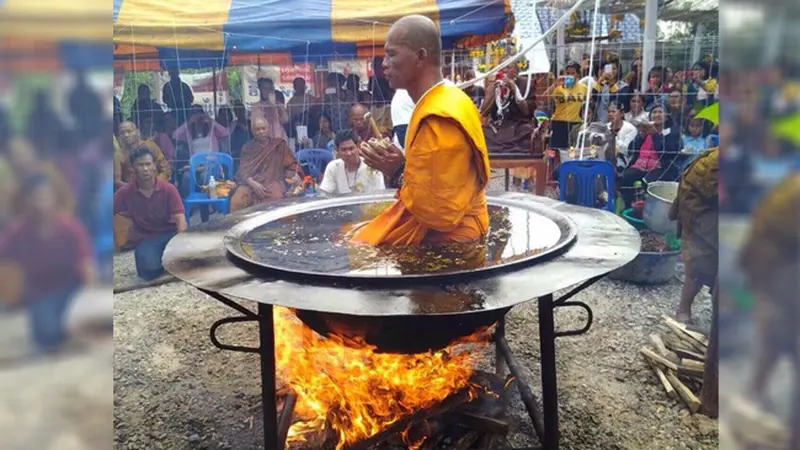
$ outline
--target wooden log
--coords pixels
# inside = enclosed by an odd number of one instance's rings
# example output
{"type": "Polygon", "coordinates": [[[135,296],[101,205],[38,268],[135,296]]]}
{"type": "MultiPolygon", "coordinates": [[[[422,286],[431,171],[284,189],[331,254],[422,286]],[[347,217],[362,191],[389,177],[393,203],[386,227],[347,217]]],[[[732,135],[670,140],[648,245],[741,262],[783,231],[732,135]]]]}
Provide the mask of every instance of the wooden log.
{"type": "Polygon", "coordinates": [[[494,449],[498,442],[500,442],[505,437],[500,435],[494,434],[485,434],[479,447],[480,450],[490,450],[494,449]]]}
{"type": "Polygon", "coordinates": [[[456,441],[453,445],[453,450],[467,450],[471,448],[477,441],[481,435],[478,431],[470,431],[456,441]]]}
{"type": "Polygon", "coordinates": [[[671,338],[674,346],[685,349],[692,352],[700,354],[705,354],[706,350],[705,347],[688,336],[684,334],[679,329],[668,326],[667,327],[670,332],[668,340],[671,338]]]}
{"type": "Polygon", "coordinates": [[[278,426],[279,445],[281,448],[285,448],[287,438],[290,427],[291,427],[294,415],[294,411],[298,397],[296,393],[291,392],[285,396],[284,395],[283,407],[280,412],[278,426]]]}
{"type": "MultiPolygon", "coordinates": [[[[692,360],[702,362],[706,360],[705,354],[698,353],[690,350],[678,347],[670,349],[679,357],[683,360],[692,360]]],[[[666,343],[667,347],[670,348],[670,343],[666,343]]]]}
{"type": "Polygon", "coordinates": [[[639,352],[644,355],[649,360],[665,368],[670,370],[677,371],[678,368],[676,363],[670,361],[662,356],[657,354],[652,350],[646,347],[642,347],[639,352]]]}
{"type": "Polygon", "coordinates": [[[693,414],[697,412],[701,406],[701,402],[688,387],[681,382],[673,371],[668,371],[665,375],[670,383],[675,389],[680,397],[688,407],[689,411],[693,414]]]}
{"type": "MultiPolygon", "coordinates": [[[[702,406],[702,413],[712,418],[718,418],[718,412],[719,395],[718,390],[719,386],[718,347],[719,343],[718,316],[718,304],[719,280],[717,279],[713,290],[712,301],[712,322],[708,348],[703,380],[703,388],[701,392],[702,406]]],[[[795,428],[797,425],[797,418],[795,418],[795,428]]]]}
{"type": "Polygon", "coordinates": [[[688,337],[700,345],[705,348],[708,346],[708,339],[701,333],[689,330],[685,325],[666,315],[662,315],[665,324],[672,329],[688,337]]]}
{"type": "Polygon", "coordinates": [[[456,393],[447,398],[437,405],[427,409],[419,411],[394,423],[385,429],[376,434],[345,447],[346,450],[366,450],[389,439],[394,435],[402,432],[408,428],[410,424],[415,423],[436,417],[449,411],[471,400],[471,394],[468,388],[456,393]]]}
{"type": "Polygon", "coordinates": [[[666,377],[664,372],[661,367],[656,364],[649,362],[650,367],[651,367],[662,385],[666,393],[671,397],[675,399],[680,399],[677,393],[666,377]]]}
{"type": "Polygon", "coordinates": [[[651,334],[650,337],[651,342],[652,342],[657,353],[671,361],[677,363],[680,361],[680,358],[674,353],[666,348],[665,344],[659,336],[655,334],[651,334]]]}
{"type": "Polygon", "coordinates": [[[684,358],[680,360],[679,365],[689,369],[700,371],[702,372],[705,368],[705,363],[692,359],[684,358]]]}
{"type": "Polygon", "coordinates": [[[682,377],[691,378],[697,380],[703,380],[703,370],[698,370],[694,368],[690,368],[682,365],[678,365],[677,374],[682,377]]]}

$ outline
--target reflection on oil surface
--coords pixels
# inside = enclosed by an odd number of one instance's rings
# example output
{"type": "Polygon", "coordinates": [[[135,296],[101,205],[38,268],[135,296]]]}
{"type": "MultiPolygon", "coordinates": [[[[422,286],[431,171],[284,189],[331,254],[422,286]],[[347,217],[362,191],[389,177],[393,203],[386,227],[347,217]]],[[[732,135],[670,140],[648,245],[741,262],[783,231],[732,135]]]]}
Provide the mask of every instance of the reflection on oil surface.
{"type": "Polygon", "coordinates": [[[482,242],[428,245],[405,247],[373,247],[352,243],[349,238],[356,225],[373,218],[390,203],[386,202],[333,207],[286,217],[259,227],[249,232],[242,238],[240,247],[252,261],[262,265],[283,270],[328,275],[340,275],[380,277],[410,275],[457,273],[530,259],[557,244],[561,236],[561,229],[553,220],[538,213],[519,208],[490,205],[490,233],[482,242]]]}

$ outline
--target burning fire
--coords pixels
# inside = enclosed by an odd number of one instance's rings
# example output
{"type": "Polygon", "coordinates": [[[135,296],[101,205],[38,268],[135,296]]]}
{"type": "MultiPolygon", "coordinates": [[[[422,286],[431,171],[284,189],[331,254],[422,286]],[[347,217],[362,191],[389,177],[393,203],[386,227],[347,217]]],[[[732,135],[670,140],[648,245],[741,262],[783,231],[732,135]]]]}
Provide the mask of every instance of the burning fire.
{"type": "Polygon", "coordinates": [[[355,346],[338,338],[324,338],[305,326],[289,309],[275,307],[274,312],[278,377],[299,396],[294,411],[296,420],[289,432],[288,442],[304,442],[313,435],[318,436],[327,427],[338,435],[337,450],[374,435],[417,410],[431,407],[458,391],[468,386],[481,349],[488,343],[488,333],[484,330],[462,339],[447,349],[423,354],[409,355],[377,353],[374,347],[364,344],[355,346]]]}

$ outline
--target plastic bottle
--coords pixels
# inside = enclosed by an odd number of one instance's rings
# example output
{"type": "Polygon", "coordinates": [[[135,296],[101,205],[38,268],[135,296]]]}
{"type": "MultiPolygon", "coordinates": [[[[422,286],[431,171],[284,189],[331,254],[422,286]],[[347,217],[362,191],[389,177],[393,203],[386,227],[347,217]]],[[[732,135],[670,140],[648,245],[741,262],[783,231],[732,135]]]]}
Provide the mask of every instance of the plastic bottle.
{"type": "Polygon", "coordinates": [[[217,190],[216,192],[217,183],[213,175],[209,177],[208,186],[208,192],[209,198],[213,199],[217,198],[217,190]]]}
{"type": "Polygon", "coordinates": [[[309,183],[304,193],[305,197],[315,197],[318,195],[317,194],[314,183],[309,183]]]}

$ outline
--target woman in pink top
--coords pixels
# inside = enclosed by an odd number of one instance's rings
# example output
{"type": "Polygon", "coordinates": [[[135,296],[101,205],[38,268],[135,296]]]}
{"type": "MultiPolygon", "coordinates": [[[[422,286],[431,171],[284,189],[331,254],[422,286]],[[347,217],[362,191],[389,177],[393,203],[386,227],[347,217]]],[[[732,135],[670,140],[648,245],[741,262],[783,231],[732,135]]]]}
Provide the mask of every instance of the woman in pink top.
{"type": "Polygon", "coordinates": [[[628,153],[630,160],[627,168],[623,171],[620,182],[620,189],[628,207],[633,200],[635,192],[633,186],[636,181],[650,182],[659,180],[666,181],[674,181],[678,179],[680,174],[675,161],[679,154],[681,146],[680,130],[671,130],[665,127],[665,115],[663,106],[659,104],[654,104],[649,111],[649,122],[639,123],[639,134],[630,145],[628,153]]]}
{"type": "Polygon", "coordinates": [[[219,152],[219,140],[228,137],[229,133],[228,129],[217,123],[209,116],[208,116],[200,105],[193,105],[190,111],[190,119],[173,133],[173,138],[187,143],[191,155],[202,152],[219,152]]]}
{"type": "Polygon", "coordinates": [[[284,126],[290,120],[285,105],[285,98],[281,92],[275,90],[274,83],[271,79],[262,77],[257,80],[261,100],[251,106],[251,123],[257,119],[265,119],[269,125],[269,136],[289,141],[284,126]]]}

